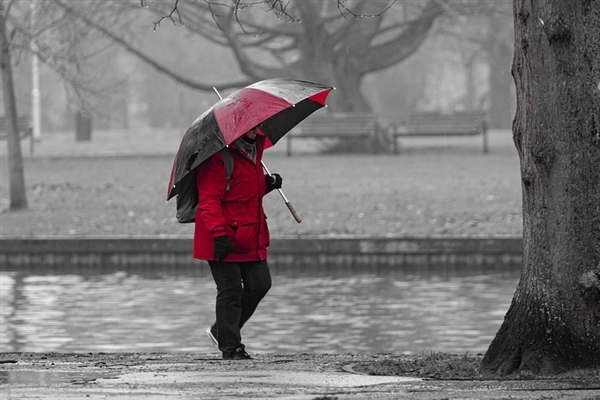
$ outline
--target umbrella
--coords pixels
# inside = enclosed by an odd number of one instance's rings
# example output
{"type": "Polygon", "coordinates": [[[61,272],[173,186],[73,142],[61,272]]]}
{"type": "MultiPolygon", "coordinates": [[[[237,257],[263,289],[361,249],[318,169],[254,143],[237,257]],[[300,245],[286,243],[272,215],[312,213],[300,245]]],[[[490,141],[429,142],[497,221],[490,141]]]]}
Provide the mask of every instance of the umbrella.
{"type": "MultiPolygon", "coordinates": [[[[260,81],[235,92],[217,102],[197,118],[183,136],[180,146],[175,157],[168,188],[167,200],[195,189],[195,181],[192,177],[196,167],[215,153],[227,146],[255,126],[261,125],[261,129],[267,140],[266,148],[274,145],[290,130],[315,111],[324,107],[326,98],[333,88],[312,82],[279,78],[260,81]]],[[[296,216],[290,204],[280,191],[290,210],[296,216]]]]}

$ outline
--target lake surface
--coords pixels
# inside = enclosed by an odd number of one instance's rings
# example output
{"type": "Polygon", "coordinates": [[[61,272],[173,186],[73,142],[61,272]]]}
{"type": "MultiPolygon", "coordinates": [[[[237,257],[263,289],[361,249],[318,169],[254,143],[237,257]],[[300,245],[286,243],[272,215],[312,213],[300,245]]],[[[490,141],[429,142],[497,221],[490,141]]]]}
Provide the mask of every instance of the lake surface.
{"type": "MultiPolygon", "coordinates": [[[[417,353],[423,351],[439,351],[476,354],[484,352],[499,328],[512,299],[519,277],[519,271],[485,274],[480,271],[441,273],[412,271],[404,272],[391,269],[363,272],[324,269],[273,271],[273,287],[241,333],[249,353],[417,353]]],[[[160,272],[139,272],[112,271],[96,273],[68,272],[59,274],[0,272],[0,352],[216,352],[203,331],[213,322],[216,290],[207,266],[160,272]]]]}

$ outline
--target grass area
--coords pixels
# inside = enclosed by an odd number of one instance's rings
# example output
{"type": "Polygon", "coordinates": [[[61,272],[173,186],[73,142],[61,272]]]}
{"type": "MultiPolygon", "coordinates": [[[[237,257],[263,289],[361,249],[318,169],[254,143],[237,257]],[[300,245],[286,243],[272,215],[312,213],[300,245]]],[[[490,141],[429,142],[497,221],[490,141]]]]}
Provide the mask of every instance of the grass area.
{"type": "MultiPolygon", "coordinates": [[[[301,225],[295,222],[276,191],[264,199],[272,236],[359,235],[390,237],[456,235],[520,235],[522,231],[520,183],[518,157],[512,145],[497,145],[492,139],[491,154],[482,154],[478,141],[470,146],[406,147],[401,155],[327,155],[308,153],[287,157],[280,151],[267,151],[265,161],[271,170],[283,176],[285,194],[303,219],[301,225]]],[[[1,236],[59,235],[64,236],[133,235],[192,235],[192,226],[178,224],[175,218],[175,203],[165,203],[168,180],[173,157],[138,155],[124,157],[54,158],[38,156],[24,160],[29,209],[16,212],[8,212],[9,194],[6,158],[3,154],[0,175],[1,236]]]]}
{"type": "Polygon", "coordinates": [[[577,382],[580,386],[595,387],[599,384],[598,370],[593,369],[585,369],[573,370],[553,375],[534,374],[528,371],[517,372],[507,375],[501,375],[485,372],[481,368],[482,355],[459,355],[440,352],[432,352],[410,355],[392,356],[394,355],[385,356],[380,360],[352,364],[352,371],[371,375],[390,376],[409,376],[437,380],[532,380],[565,381],[577,382]]]}
{"type": "Polygon", "coordinates": [[[360,363],[353,365],[353,371],[364,373],[371,375],[396,376],[412,376],[424,378],[443,379],[471,379],[484,378],[480,370],[481,356],[458,355],[436,352],[432,353],[424,353],[411,356],[405,356],[389,358],[375,362],[364,363],[360,363]]]}

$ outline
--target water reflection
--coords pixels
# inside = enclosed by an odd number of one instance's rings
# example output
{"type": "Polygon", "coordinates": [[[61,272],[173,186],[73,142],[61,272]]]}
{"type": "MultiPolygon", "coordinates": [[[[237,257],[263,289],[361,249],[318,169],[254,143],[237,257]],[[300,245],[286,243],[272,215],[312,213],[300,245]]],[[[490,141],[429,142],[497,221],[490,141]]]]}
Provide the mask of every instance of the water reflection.
{"type": "MultiPolygon", "coordinates": [[[[317,271],[273,271],[273,287],[243,332],[246,344],[250,352],[375,353],[406,353],[435,350],[457,353],[483,353],[498,329],[509,306],[518,278],[518,271],[500,274],[456,273],[446,276],[415,272],[405,273],[391,270],[366,273],[321,270],[317,271]]],[[[100,274],[20,274],[13,272],[0,272],[0,351],[63,352],[216,352],[204,334],[204,328],[213,322],[215,288],[206,267],[190,270],[155,273],[129,273],[120,271],[100,274]]]]}

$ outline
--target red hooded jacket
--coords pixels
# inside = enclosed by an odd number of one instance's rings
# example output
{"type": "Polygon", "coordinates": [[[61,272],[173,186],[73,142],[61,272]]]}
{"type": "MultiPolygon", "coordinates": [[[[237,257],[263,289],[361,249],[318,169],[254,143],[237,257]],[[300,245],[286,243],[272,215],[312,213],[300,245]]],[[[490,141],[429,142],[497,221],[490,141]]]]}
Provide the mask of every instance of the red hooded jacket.
{"type": "Polygon", "coordinates": [[[193,247],[193,258],[212,261],[214,257],[213,238],[228,234],[236,251],[225,257],[224,262],[242,262],[263,260],[267,258],[267,248],[270,243],[270,237],[262,204],[262,199],[266,192],[265,176],[261,164],[265,138],[257,135],[256,146],[256,163],[232,144],[230,148],[234,166],[230,180],[227,182],[225,166],[221,153],[217,152],[197,167],[197,186],[199,194],[199,202],[196,214],[193,247]],[[225,189],[229,182],[229,190],[225,189]]]}

